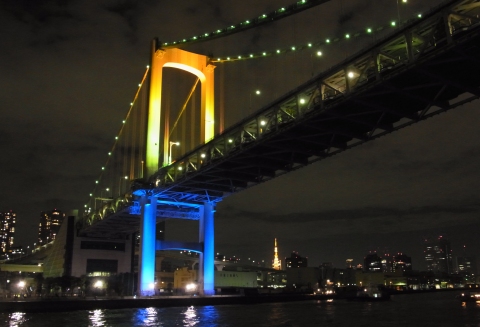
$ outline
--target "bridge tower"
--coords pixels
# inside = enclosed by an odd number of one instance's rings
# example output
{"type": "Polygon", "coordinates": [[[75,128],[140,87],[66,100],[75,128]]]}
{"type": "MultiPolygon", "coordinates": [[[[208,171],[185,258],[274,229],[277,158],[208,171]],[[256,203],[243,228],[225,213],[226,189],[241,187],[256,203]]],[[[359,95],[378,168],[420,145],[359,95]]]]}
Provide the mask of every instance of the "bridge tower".
{"type": "Polygon", "coordinates": [[[201,83],[201,100],[200,107],[201,113],[200,140],[206,142],[214,137],[214,75],[213,73],[215,66],[210,63],[210,59],[206,56],[189,52],[176,48],[161,49],[158,40],[154,39],[152,46],[151,70],[149,102],[146,151],[146,176],[152,176],[159,168],[159,160],[160,146],[163,145],[163,154],[164,152],[163,164],[170,164],[169,159],[169,141],[168,131],[165,131],[163,141],[161,138],[161,128],[160,124],[161,114],[162,85],[163,67],[169,67],[179,69],[190,73],[198,77],[201,83]]]}
{"type": "MultiPolygon", "coordinates": [[[[175,48],[169,49],[161,49],[158,40],[154,40],[152,44],[150,84],[146,147],[145,178],[151,176],[160,168],[160,150],[162,145],[164,156],[162,165],[169,165],[169,133],[166,129],[161,138],[161,115],[162,75],[164,66],[186,71],[198,77],[201,83],[201,114],[200,139],[206,142],[214,137],[214,67],[207,56],[196,54],[175,48]]],[[[157,216],[157,205],[169,205],[169,201],[161,200],[155,192],[145,192],[141,198],[141,217],[138,286],[140,295],[149,296],[154,294],[155,268],[155,250],[179,249],[188,250],[199,253],[199,266],[198,279],[200,294],[205,295],[214,295],[214,214],[215,203],[208,202],[197,204],[199,224],[199,244],[182,244],[178,242],[160,242],[155,239],[155,228],[157,216]]],[[[192,206],[192,203],[184,203],[176,202],[176,205],[192,206]]]]}

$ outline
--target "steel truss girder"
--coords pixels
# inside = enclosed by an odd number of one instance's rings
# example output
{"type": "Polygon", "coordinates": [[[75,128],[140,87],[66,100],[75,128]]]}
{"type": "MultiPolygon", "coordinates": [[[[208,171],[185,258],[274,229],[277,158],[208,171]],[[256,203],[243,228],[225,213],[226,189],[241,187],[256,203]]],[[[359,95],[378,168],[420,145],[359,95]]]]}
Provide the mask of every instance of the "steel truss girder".
{"type": "Polygon", "coordinates": [[[281,98],[276,102],[227,130],[217,138],[186,155],[170,166],[160,169],[151,179],[158,189],[174,190],[204,187],[219,192],[225,192],[224,196],[245,188],[272,177],[256,175],[252,165],[257,167],[259,172],[266,168],[264,161],[269,162],[276,176],[314,162],[402,127],[406,122],[413,123],[429,117],[429,112],[434,113],[452,108],[447,95],[452,85],[468,92],[465,85],[456,85],[453,80],[443,81],[445,77],[427,78],[423,84],[402,84],[402,78],[414,74],[417,69],[426,69],[433,63],[443,65],[440,61],[449,58],[445,53],[461,52],[463,39],[478,38],[478,32],[474,25],[476,21],[469,23],[464,20],[460,22],[459,15],[474,17],[480,12],[478,4],[472,0],[462,1],[453,1],[430,13],[423,19],[406,26],[384,40],[327,71],[281,98]],[[395,106],[388,102],[382,103],[382,94],[406,98],[417,106],[418,110],[395,106]],[[422,88],[432,88],[426,94],[422,88]],[[350,73],[355,75],[351,78],[346,75],[350,73]],[[302,129],[309,129],[303,134],[302,129]],[[349,108],[357,108],[356,112],[349,108]]]}
{"type": "Polygon", "coordinates": [[[478,21],[464,18],[480,15],[480,4],[474,0],[450,1],[425,16],[425,18],[407,25],[383,40],[326,71],[229,129],[211,141],[191,151],[171,165],[160,169],[148,180],[154,187],[144,191],[159,194],[170,194],[174,198],[184,195],[193,202],[220,201],[223,197],[326,158],[358,145],[478,98],[480,94],[480,68],[478,64],[480,55],[478,21]],[[471,93],[467,99],[457,97],[463,93],[471,93]]]}
{"type": "MultiPolygon", "coordinates": [[[[199,208],[206,202],[218,202],[221,198],[215,198],[207,194],[203,191],[204,194],[199,194],[176,192],[161,192],[157,193],[149,192],[148,196],[155,195],[159,197],[157,201],[158,205],[156,215],[158,219],[176,219],[199,220],[200,216],[199,208]]],[[[126,236],[135,232],[139,229],[141,209],[139,201],[132,201],[131,206],[123,209],[124,210],[112,214],[103,219],[96,222],[90,226],[83,228],[80,235],[90,237],[113,238],[124,239],[126,236]]]]}

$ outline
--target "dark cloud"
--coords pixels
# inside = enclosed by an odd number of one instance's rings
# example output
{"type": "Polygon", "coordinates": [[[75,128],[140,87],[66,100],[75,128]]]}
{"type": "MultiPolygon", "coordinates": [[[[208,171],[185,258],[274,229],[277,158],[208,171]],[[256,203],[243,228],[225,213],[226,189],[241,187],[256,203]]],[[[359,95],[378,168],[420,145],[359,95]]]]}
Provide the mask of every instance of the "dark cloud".
{"type": "Polygon", "coordinates": [[[276,224],[294,224],[313,223],[318,225],[334,223],[337,229],[331,229],[331,233],[335,230],[335,234],[341,234],[348,233],[355,234],[360,231],[356,229],[360,223],[366,226],[376,226],[379,233],[386,233],[390,232],[389,227],[395,225],[397,231],[402,229],[415,230],[424,230],[425,228],[423,220],[430,222],[429,217],[435,217],[437,224],[442,223],[450,223],[454,220],[456,224],[463,224],[472,223],[472,217],[479,214],[480,208],[478,205],[472,205],[464,204],[456,207],[450,206],[432,206],[405,208],[386,208],[382,207],[374,208],[358,208],[347,210],[336,210],[322,211],[314,213],[307,213],[301,212],[282,215],[262,212],[251,212],[243,210],[239,210],[232,207],[222,208],[221,219],[226,219],[230,221],[240,221],[247,219],[253,222],[262,222],[276,224]],[[354,226],[354,230],[349,229],[346,225],[338,225],[339,222],[354,226]],[[464,219],[459,219],[459,216],[464,216],[464,219]],[[456,217],[451,219],[447,217],[456,217]]]}

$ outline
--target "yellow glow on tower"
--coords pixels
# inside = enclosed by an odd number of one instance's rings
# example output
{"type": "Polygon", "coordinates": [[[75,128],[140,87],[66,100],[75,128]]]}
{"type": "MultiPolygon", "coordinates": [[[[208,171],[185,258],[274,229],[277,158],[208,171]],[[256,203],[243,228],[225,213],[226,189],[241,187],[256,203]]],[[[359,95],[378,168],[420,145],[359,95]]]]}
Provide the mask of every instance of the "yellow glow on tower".
{"type": "Polygon", "coordinates": [[[277,244],[277,240],[275,237],[274,250],[274,256],[273,265],[273,269],[277,270],[281,270],[281,262],[278,257],[278,249],[277,244]]]}
{"type": "Polygon", "coordinates": [[[214,137],[214,76],[213,72],[215,67],[210,62],[210,58],[206,56],[185,51],[177,48],[167,49],[160,49],[158,41],[154,40],[152,44],[152,58],[150,86],[148,122],[146,152],[146,175],[147,177],[153,174],[158,170],[160,160],[159,156],[162,144],[164,157],[162,163],[169,164],[169,149],[170,141],[168,135],[162,139],[161,126],[161,119],[162,77],[164,67],[169,67],[185,71],[198,77],[201,83],[201,93],[200,114],[201,118],[200,127],[200,141],[206,143],[214,137]]]}

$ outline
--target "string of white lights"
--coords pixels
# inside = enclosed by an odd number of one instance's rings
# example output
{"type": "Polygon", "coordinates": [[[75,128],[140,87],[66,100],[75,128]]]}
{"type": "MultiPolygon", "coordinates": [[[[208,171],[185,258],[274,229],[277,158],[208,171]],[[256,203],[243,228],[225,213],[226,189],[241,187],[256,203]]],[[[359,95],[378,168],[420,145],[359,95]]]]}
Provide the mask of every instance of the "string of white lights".
{"type": "MultiPolygon", "coordinates": [[[[317,48],[319,47],[338,43],[342,41],[347,41],[352,38],[371,35],[390,27],[394,28],[398,26],[398,22],[393,19],[390,23],[374,28],[366,28],[361,31],[353,33],[347,33],[342,36],[327,38],[321,41],[280,49],[240,55],[212,58],[212,62],[220,63],[225,62],[233,62],[243,60],[247,60],[263,58],[275,55],[287,54],[291,52],[317,48]]],[[[108,155],[105,165],[101,167],[101,171],[98,177],[95,181],[95,186],[93,190],[89,195],[90,200],[97,190],[98,185],[109,162],[112,154],[117,145],[119,138],[123,131],[126,121],[131,113],[142,86],[147,76],[149,69],[148,65],[146,71],[133,100],[130,104],[130,108],[126,118],[122,121],[122,125],[118,133],[115,137],[115,141],[108,155]]],[[[265,19],[283,13],[286,15],[294,14],[289,12],[285,8],[281,8],[273,13],[261,15],[258,19],[265,19]]],[[[181,44],[186,45],[199,40],[198,36],[192,38],[170,43],[170,47],[181,44]]],[[[200,40],[206,41],[218,36],[207,33],[200,40]]],[[[302,0],[289,7],[302,5],[307,3],[307,0],[302,0]]],[[[231,27],[221,30],[217,30],[218,34],[225,30],[237,28],[233,24],[231,27]]],[[[327,1],[316,1],[314,5],[311,1],[310,7],[327,1]]],[[[322,56],[323,52],[317,49],[315,53],[318,56],[322,56]]],[[[87,211],[91,210],[87,203],[84,206],[87,211]]],[[[246,21],[237,25],[250,24],[250,21],[246,21]]],[[[417,18],[422,18],[422,15],[418,13],[417,18]]],[[[169,44],[166,43],[161,46],[164,47],[169,44]]],[[[402,22],[403,25],[410,20],[402,22]]],[[[253,24],[253,27],[258,25],[253,24]]]]}
{"type": "MultiPolygon", "coordinates": [[[[377,32],[380,32],[390,27],[396,28],[399,24],[395,21],[391,21],[390,23],[374,28],[365,28],[364,30],[346,34],[342,36],[332,37],[314,43],[310,43],[279,49],[239,55],[231,56],[223,56],[214,58],[210,61],[214,63],[233,62],[243,60],[247,60],[263,58],[276,55],[285,54],[292,52],[317,48],[323,46],[329,45],[343,41],[347,41],[350,39],[363,36],[369,36],[377,32]]],[[[323,52],[320,50],[316,50],[316,56],[322,56],[323,52]]],[[[421,18],[422,14],[418,14],[416,18],[421,18]]],[[[401,23],[406,23],[407,21],[401,23]]]]}
{"type": "Polygon", "coordinates": [[[254,18],[245,20],[237,24],[228,26],[228,27],[209,32],[196,35],[184,39],[171,42],[166,42],[162,44],[162,48],[168,48],[181,46],[202,41],[209,41],[213,39],[245,31],[245,30],[257,27],[295,14],[313,7],[331,1],[329,0],[300,0],[290,5],[266,14],[262,14],[254,18]]]}

